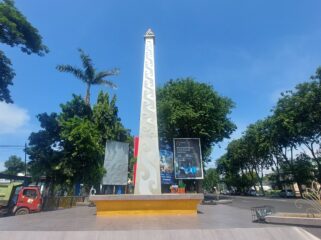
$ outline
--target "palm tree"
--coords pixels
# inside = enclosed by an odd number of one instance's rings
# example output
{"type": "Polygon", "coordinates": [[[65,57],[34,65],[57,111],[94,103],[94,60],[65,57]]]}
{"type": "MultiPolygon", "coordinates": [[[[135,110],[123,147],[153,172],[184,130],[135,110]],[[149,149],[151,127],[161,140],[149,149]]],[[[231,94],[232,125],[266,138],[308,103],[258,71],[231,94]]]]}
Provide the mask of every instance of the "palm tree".
{"type": "Polygon", "coordinates": [[[82,63],[83,67],[83,69],[69,65],[70,64],[64,65],[57,65],[56,69],[61,72],[66,72],[71,73],[76,77],[81,80],[85,83],[87,87],[85,99],[86,104],[90,105],[90,91],[91,85],[106,85],[109,87],[114,88],[117,86],[112,82],[111,81],[104,79],[107,78],[105,77],[118,75],[119,71],[118,69],[107,70],[99,72],[95,69],[92,60],[89,56],[90,55],[86,55],[82,49],[78,49],[82,63]]]}

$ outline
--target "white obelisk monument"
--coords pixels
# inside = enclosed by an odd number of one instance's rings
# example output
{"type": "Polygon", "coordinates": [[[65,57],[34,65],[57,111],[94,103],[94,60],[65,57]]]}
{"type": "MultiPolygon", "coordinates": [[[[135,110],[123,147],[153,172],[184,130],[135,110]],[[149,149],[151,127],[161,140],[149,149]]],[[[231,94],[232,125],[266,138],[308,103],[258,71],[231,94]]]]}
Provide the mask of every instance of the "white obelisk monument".
{"type": "Polygon", "coordinates": [[[144,195],[161,194],[160,165],[157,118],[156,101],[155,69],[154,54],[155,36],[151,29],[148,29],[144,37],[145,42],[144,70],[143,74],[142,97],[141,102],[140,125],[138,154],[136,175],[135,194],[144,195]]]}

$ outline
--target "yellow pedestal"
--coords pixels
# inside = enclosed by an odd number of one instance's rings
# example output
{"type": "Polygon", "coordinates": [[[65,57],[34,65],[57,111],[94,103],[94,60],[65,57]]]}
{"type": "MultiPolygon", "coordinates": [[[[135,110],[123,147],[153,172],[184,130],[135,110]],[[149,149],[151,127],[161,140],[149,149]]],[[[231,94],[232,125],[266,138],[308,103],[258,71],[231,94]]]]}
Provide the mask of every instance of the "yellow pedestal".
{"type": "Polygon", "coordinates": [[[197,207],[200,202],[203,198],[203,194],[164,194],[160,195],[99,195],[91,196],[90,199],[92,201],[96,204],[97,212],[97,216],[129,215],[162,215],[185,214],[197,214],[197,207]]]}

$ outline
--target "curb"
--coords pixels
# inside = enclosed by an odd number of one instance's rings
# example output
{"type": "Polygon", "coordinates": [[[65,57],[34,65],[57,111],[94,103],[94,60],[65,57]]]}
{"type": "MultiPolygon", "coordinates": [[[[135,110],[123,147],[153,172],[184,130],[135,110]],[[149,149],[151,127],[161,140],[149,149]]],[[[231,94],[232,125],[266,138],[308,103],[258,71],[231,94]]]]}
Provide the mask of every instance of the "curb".
{"type": "Polygon", "coordinates": [[[205,200],[200,204],[205,205],[213,205],[224,204],[228,204],[233,202],[233,200],[229,199],[225,199],[227,200],[205,200]]]}
{"type": "Polygon", "coordinates": [[[277,224],[283,224],[301,226],[306,226],[321,227],[321,218],[316,218],[298,217],[290,217],[275,215],[270,215],[265,217],[265,221],[268,223],[277,224]]]}

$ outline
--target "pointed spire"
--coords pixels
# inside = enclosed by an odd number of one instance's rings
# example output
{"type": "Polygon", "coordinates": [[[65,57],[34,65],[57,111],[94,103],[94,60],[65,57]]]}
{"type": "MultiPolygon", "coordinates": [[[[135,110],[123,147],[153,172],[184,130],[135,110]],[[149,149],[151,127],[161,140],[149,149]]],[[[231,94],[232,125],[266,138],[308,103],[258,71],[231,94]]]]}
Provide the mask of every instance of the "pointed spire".
{"type": "Polygon", "coordinates": [[[146,32],[144,36],[145,40],[147,38],[155,38],[155,35],[151,28],[149,28],[146,32]]]}

